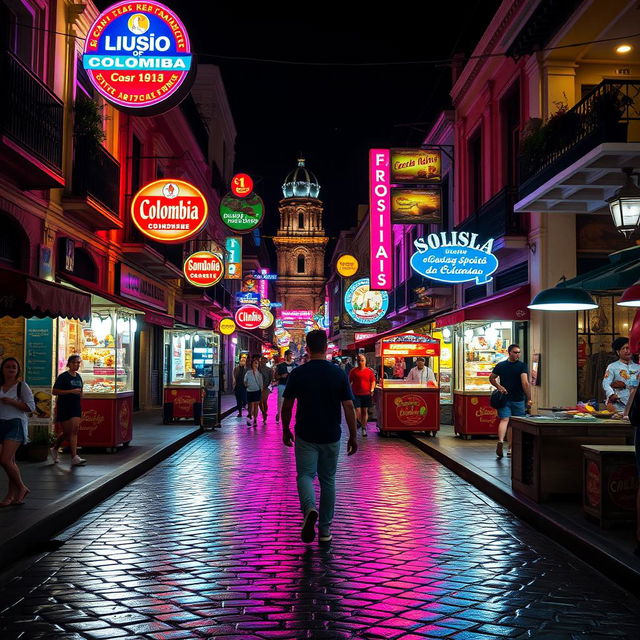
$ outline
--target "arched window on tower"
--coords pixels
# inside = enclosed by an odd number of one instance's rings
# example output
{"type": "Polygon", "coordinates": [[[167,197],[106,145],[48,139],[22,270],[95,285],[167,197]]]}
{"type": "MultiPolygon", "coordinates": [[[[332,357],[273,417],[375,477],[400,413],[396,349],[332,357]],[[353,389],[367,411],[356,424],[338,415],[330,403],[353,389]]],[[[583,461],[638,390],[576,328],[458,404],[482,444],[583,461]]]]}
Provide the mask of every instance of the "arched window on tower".
{"type": "Polygon", "coordinates": [[[303,213],[299,213],[298,216],[298,227],[299,229],[303,229],[304,227],[304,215],[303,213]]]}
{"type": "Polygon", "coordinates": [[[305,271],[305,257],[303,254],[299,254],[297,258],[297,273],[304,273],[305,271]]]}

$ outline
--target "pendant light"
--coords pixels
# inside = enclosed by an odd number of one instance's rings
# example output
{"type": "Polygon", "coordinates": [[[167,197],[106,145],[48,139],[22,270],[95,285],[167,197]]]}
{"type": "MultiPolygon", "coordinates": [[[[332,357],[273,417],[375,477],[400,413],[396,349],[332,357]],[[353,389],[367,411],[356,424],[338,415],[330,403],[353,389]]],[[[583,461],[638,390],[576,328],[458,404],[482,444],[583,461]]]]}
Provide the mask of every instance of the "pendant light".
{"type": "Polygon", "coordinates": [[[575,287],[565,287],[561,284],[567,279],[563,276],[559,284],[553,287],[540,291],[534,298],[528,306],[528,309],[544,311],[578,311],[598,308],[598,305],[587,290],[575,287]]]}
{"type": "Polygon", "coordinates": [[[616,229],[628,237],[637,229],[640,218],[640,189],[636,184],[633,178],[633,168],[623,168],[626,179],[625,183],[608,202],[613,221],[616,229]]]}
{"type": "Polygon", "coordinates": [[[640,307],[640,281],[634,284],[625,290],[622,294],[619,301],[618,300],[617,305],[621,306],[632,307],[640,307]]]}

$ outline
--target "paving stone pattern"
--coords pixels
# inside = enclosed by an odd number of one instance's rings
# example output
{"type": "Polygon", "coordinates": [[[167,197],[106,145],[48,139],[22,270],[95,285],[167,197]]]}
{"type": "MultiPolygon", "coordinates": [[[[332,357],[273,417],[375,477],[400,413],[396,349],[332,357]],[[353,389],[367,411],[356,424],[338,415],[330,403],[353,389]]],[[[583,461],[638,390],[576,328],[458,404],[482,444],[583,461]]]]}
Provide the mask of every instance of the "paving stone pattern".
{"type": "MultiPolygon", "coordinates": [[[[228,418],[221,431],[202,436],[82,518],[61,537],[66,543],[0,584],[0,638],[4,640],[42,638],[68,639],[147,638],[161,640],[197,638],[254,639],[394,639],[448,638],[474,640],[497,638],[640,638],[639,602],[559,547],[524,524],[448,470],[403,440],[378,438],[373,429],[353,458],[342,453],[338,484],[339,499],[332,546],[304,545],[299,538],[300,517],[297,501],[292,450],[283,448],[275,422],[253,429],[237,418],[228,418]]],[[[0,518],[11,516],[3,509],[0,518]]]]}

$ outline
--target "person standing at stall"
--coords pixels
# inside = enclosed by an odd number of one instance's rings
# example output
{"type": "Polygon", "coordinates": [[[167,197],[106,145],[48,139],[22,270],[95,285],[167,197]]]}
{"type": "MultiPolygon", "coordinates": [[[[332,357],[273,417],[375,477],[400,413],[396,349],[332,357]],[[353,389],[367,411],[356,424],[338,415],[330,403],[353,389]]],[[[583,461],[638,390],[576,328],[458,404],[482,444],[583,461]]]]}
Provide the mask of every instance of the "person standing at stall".
{"type": "Polygon", "coordinates": [[[426,366],[426,362],[425,358],[420,356],[416,358],[416,366],[411,369],[406,379],[407,382],[427,385],[430,383],[436,384],[436,380],[434,372],[430,368],[426,366]]]}
{"type": "Polygon", "coordinates": [[[16,463],[15,454],[20,445],[26,442],[28,438],[28,419],[27,412],[35,412],[35,405],[32,392],[25,382],[20,381],[20,367],[16,358],[8,357],[3,360],[0,366],[0,463],[8,478],[7,496],[0,502],[0,507],[6,507],[12,505],[23,505],[29,490],[22,480],[19,468],[16,463]]]}
{"type": "MultiPolygon", "coordinates": [[[[508,426],[510,417],[520,417],[526,415],[525,400],[526,395],[527,406],[531,407],[531,392],[528,377],[528,370],[526,364],[520,361],[521,349],[518,344],[510,344],[508,348],[508,358],[497,364],[492,371],[489,380],[490,384],[507,396],[506,404],[497,410],[499,419],[498,434],[498,442],[496,448],[496,457],[503,458],[504,445],[509,443],[508,434],[508,426]]],[[[510,449],[506,455],[510,457],[510,449]]]]}
{"type": "Polygon", "coordinates": [[[357,422],[362,431],[362,436],[367,438],[368,410],[372,405],[372,398],[376,384],[374,372],[366,366],[366,358],[364,354],[357,355],[357,367],[351,369],[348,375],[349,380],[355,401],[357,422]]]}
{"type": "Polygon", "coordinates": [[[312,330],[306,336],[310,359],[306,365],[291,372],[284,394],[282,413],[283,444],[289,447],[294,446],[294,436],[290,428],[293,404],[297,399],[297,408],[295,422],[295,453],[297,477],[297,486],[301,510],[304,518],[301,534],[302,542],[309,543],[315,539],[315,525],[319,518],[319,542],[326,544],[332,540],[331,527],[335,506],[335,478],[340,447],[341,429],[341,407],[349,429],[347,456],[357,452],[355,415],[350,387],[346,375],[326,360],[327,336],[324,330],[312,330]],[[321,489],[319,511],[317,510],[313,481],[317,474],[321,489]]]}
{"type": "Polygon", "coordinates": [[[247,390],[248,409],[247,420],[247,425],[250,426],[253,418],[253,426],[256,427],[257,423],[258,408],[260,403],[263,387],[263,377],[259,370],[260,360],[259,356],[253,356],[251,362],[251,368],[245,374],[243,382],[247,390]]]}
{"type": "Polygon", "coordinates": [[[59,463],[58,450],[64,441],[69,441],[71,456],[71,466],[78,466],[86,464],[86,460],[80,457],[77,452],[78,433],[82,415],[81,400],[83,389],[83,380],[78,372],[82,361],[80,355],[71,355],[68,359],[67,365],[68,371],[62,373],[57,377],[52,390],[53,395],[57,396],[56,409],[56,421],[60,424],[62,431],[51,448],[50,452],[54,463],[59,463]]]}
{"type": "Polygon", "coordinates": [[[611,404],[617,412],[624,412],[629,401],[632,387],[636,384],[640,373],[640,365],[633,362],[631,350],[629,346],[629,339],[624,337],[619,337],[613,341],[612,347],[618,357],[617,361],[609,364],[606,370],[602,384],[605,394],[607,404],[611,404]]]}
{"type": "Polygon", "coordinates": [[[233,388],[236,399],[238,412],[238,417],[242,417],[242,411],[247,403],[247,394],[246,387],[244,383],[244,378],[247,370],[246,365],[246,356],[242,355],[233,371],[233,388]]]}
{"type": "Polygon", "coordinates": [[[276,417],[276,422],[279,422],[282,406],[284,399],[284,392],[287,382],[289,374],[298,366],[293,360],[293,355],[291,350],[286,350],[284,354],[284,360],[277,365],[275,375],[278,386],[278,401],[276,417]]]}

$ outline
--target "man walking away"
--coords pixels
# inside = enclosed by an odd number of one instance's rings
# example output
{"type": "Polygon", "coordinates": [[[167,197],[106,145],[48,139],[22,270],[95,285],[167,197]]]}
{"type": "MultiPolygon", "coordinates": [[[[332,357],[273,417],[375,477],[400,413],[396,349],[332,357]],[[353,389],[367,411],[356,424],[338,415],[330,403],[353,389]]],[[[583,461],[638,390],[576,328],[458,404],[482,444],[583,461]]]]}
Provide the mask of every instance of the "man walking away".
{"type": "Polygon", "coordinates": [[[346,375],[326,360],[327,336],[323,330],[315,330],[308,333],[306,338],[310,359],[306,365],[291,372],[284,393],[282,412],[284,445],[291,447],[294,443],[294,437],[290,427],[293,403],[297,399],[295,427],[295,452],[297,476],[297,485],[301,508],[304,518],[301,534],[302,542],[309,543],[315,539],[315,524],[319,517],[319,543],[328,543],[332,540],[331,528],[335,504],[335,477],[340,447],[341,427],[340,409],[342,405],[349,432],[347,455],[353,455],[357,450],[355,415],[351,392],[346,375]],[[319,514],[316,505],[313,480],[317,473],[320,484],[320,499],[319,514]]]}
{"type": "Polygon", "coordinates": [[[233,371],[233,388],[236,399],[238,412],[238,417],[242,417],[242,410],[247,404],[247,394],[244,379],[247,370],[246,363],[246,355],[241,356],[237,365],[233,371]]]}
{"type": "MultiPolygon", "coordinates": [[[[521,347],[515,343],[508,346],[508,358],[495,366],[488,381],[502,393],[507,394],[506,405],[498,410],[498,416],[500,420],[498,430],[498,442],[496,448],[496,456],[502,459],[506,435],[507,435],[510,416],[517,417],[525,416],[525,395],[527,402],[527,406],[531,407],[531,392],[528,377],[527,366],[519,360],[521,353],[521,347]]],[[[512,455],[508,449],[507,456],[512,455]]]]}
{"type": "Polygon", "coordinates": [[[372,398],[375,388],[376,381],[374,372],[366,366],[366,358],[364,354],[357,355],[357,367],[351,369],[348,375],[355,401],[358,425],[361,428],[363,437],[367,437],[368,410],[372,405],[372,398]]]}
{"type": "Polygon", "coordinates": [[[278,383],[278,398],[276,418],[276,422],[279,421],[284,395],[283,397],[289,374],[298,366],[293,360],[292,350],[286,350],[284,356],[284,361],[279,363],[276,369],[275,377],[278,383]]]}

